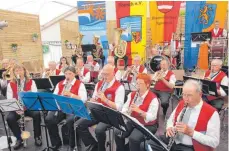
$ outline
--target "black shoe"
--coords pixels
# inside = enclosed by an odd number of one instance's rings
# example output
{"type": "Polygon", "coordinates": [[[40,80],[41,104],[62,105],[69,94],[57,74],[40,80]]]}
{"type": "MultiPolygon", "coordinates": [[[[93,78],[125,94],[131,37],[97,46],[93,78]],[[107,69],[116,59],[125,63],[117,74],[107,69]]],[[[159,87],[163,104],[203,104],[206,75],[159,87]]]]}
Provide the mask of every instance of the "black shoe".
{"type": "Polygon", "coordinates": [[[41,137],[36,137],[35,140],[35,145],[38,146],[42,146],[42,142],[41,137]]]}
{"type": "Polygon", "coordinates": [[[13,150],[17,150],[23,146],[23,140],[17,140],[16,143],[13,148],[15,149],[13,150]]]}

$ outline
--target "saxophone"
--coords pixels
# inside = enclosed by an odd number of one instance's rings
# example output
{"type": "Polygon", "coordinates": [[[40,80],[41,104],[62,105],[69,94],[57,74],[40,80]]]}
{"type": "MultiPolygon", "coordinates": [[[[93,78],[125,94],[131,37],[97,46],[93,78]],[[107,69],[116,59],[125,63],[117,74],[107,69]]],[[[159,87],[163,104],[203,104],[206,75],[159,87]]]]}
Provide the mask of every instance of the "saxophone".
{"type": "Polygon", "coordinates": [[[127,42],[123,40],[121,40],[121,36],[123,31],[124,30],[120,28],[116,28],[115,31],[115,44],[116,44],[114,48],[114,52],[115,56],[117,56],[119,58],[123,58],[126,54],[127,42]]]}
{"type": "Polygon", "coordinates": [[[82,41],[83,37],[85,36],[80,33],[78,33],[77,40],[76,41],[75,54],[77,57],[82,57],[83,56],[82,47],[81,49],[82,41]]]}
{"type": "MultiPolygon", "coordinates": [[[[174,136],[169,139],[169,142],[167,146],[167,149],[170,151],[170,150],[172,146],[175,141],[175,139],[177,136],[178,132],[176,130],[174,136]]],[[[177,120],[177,122],[181,122],[182,121],[188,105],[187,103],[185,104],[180,116],[179,120],[177,120]]]]}
{"type": "MultiPolygon", "coordinates": [[[[24,111],[22,111],[21,115],[20,113],[21,118],[19,120],[19,127],[20,127],[22,132],[21,133],[21,137],[24,143],[25,144],[23,144],[25,148],[27,145],[27,138],[28,140],[31,135],[29,131],[25,131],[25,118],[24,111]]],[[[17,91],[18,93],[23,91],[23,87],[20,82],[20,80],[17,80],[17,91]]],[[[22,101],[22,99],[21,101],[18,97],[18,101],[21,107],[24,109],[25,107],[22,101]]],[[[17,79],[19,79],[18,76],[17,79]]],[[[24,85],[25,87],[25,82],[24,85]]]]}

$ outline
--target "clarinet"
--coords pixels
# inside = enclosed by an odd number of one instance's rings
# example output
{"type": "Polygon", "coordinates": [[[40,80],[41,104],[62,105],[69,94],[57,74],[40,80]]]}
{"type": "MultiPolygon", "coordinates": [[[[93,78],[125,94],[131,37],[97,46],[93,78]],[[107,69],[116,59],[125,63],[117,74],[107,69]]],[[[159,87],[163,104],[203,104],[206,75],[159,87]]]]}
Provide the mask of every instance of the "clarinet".
{"type": "MultiPolygon", "coordinates": [[[[136,93],[131,104],[130,103],[130,107],[133,103],[134,105],[137,100],[139,96],[139,91],[136,91],[136,93]]],[[[127,114],[130,115],[131,115],[132,112],[129,107],[127,114]]]]}
{"type": "MultiPolygon", "coordinates": [[[[167,146],[167,149],[170,151],[172,146],[175,141],[175,139],[178,133],[176,130],[174,136],[169,139],[169,142],[167,146]]],[[[185,104],[180,116],[179,120],[177,120],[177,122],[181,122],[183,119],[185,113],[187,109],[188,104],[187,103],[185,104]]]]}

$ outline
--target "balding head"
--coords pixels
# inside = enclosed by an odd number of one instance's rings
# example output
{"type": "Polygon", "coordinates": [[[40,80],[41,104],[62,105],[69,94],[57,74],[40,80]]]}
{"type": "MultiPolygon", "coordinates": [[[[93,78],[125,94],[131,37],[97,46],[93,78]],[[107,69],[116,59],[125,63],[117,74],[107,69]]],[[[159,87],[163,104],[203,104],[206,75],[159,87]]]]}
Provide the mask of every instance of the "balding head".
{"type": "Polygon", "coordinates": [[[106,82],[109,82],[113,80],[114,76],[114,66],[113,66],[109,64],[108,64],[104,66],[102,72],[102,76],[106,82]]]}
{"type": "Polygon", "coordinates": [[[92,55],[88,55],[87,58],[87,62],[90,63],[88,62],[93,62],[93,56],[92,55]]]}
{"type": "Polygon", "coordinates": [[[56,68],[56,62],[54,61],[50,61],[48,64],[50,70],[55,70],[56,68]]]}
{"type": "Polygon", "coordinates": [[[107,63],[113,66],[114,66],[114,57],[112,56],[108,56],[107,61],[107,63]]]}
{"type": "Polygon", "coordinates": [[[221,68],[223,63],[222,60],[218,59],[213,59],[211,63],[211,72],[214,73],[219,72],[221,68]]]}
{"type": "Polygon", "coordinates": [[[4,68],[4,69],[8,67],[9,65],[9,61],[11,60],[7,59],[3,59],[2,62],[2,68],[4,68]]]}
{"type": "Polygon", "coordinates": [[[135,57],[133,59],[133,63],[135,66],[139,66],[140,65],[141,59],[140,55],[135,55],[135,57]]]}
{"type": "Polygon", "coordinates": [[[166,71],[169,69],[169,64],[167,60],[166,59],[162,59],[160,63],[161,70],[166,71]]]}

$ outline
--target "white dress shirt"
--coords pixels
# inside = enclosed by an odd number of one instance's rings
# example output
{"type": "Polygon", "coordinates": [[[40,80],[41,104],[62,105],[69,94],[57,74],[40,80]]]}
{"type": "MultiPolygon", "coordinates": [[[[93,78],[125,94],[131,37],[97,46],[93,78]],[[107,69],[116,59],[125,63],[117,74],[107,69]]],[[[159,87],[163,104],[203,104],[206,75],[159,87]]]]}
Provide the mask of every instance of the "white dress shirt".
{"type": "MultiPolygon", "coordinates": [[[[78,90],[78,95],[84,103],[86,102],[87,98],[87,92],[85,87],[83,83],[81,81],[81,83],[78,90]]],[[[59,82],[56,86],[55,91],[54,89],[54,94],[58,94],[59,90],[59,82]]],[[[75,77],[70,84],[71,84],[70,91],[71,89],[71,87],[75,84],[76,80],[75,77]]],[[[66,84],[66,80],[64,80],[63,84],[65,85],[66,84]]]]}
{"type": "MultiPolygon", "coordinates": [[[[10,85],[10,83],[8,83],[7,88],[7,92],[6,96],[7,94],[7,99],[12,99],[13,97],[13,91],[10,85]]],[[[37,92],[37,87],[34,81],[32,79],[31,92],[37,92]]],[[[23,85],[24,85],[24,84],[23,83],[23,85]]]]}
{"type": "Polygon", "coordinates": [[[80,72],[82,76],[79,76],[80,81],[82,81],[84,83],[89,83],[90,81],[90,71],[86,73],[85,77],[83,74],[84,72],[84,67],[83,67],[80,72]]]}
{"type": "MultiPolygon", "coordinates": [[[[145,122],[147,123],[153,121],[157,119],[157,115],[159,106],[159,102],[158,102],[157,98],[156,98],[152,99],[152,100],[146,113],[146,115],[145,122]]],[[[130,101],[131,103],[131,93],[129,93],[128,96],[128,98],[122,109],[123,114],[124,113],[128,112],[130,101]]],[[[139,107],[139,106],[143,104],[143,102],[149,91],[148,89],[136,102],[135,104],[139,107]]]]}
{"type": "MultiPolygon", "coordinates": [[[[227,32],[224,28],[223,31],[222,35],[223,37],[227,37],[227,32]]],[[[216,36],[219,30],[219,28],[217,29],[214,28],[214,33],[216,36]]]]}
{"type": "MultiPolygon", "coordinates": [[[[228,81],[229,83],[228,78],[226,75],[221,81],[220,85],[228,86],[228,81]]],[[[226,96],[226,94],[224,90],[223,91],[222,87],[220,87],[220,92],[221,96],[226,96]]],[[[211,76],[214,76],[213,78],[210,80],[212,81],[218,76],[215,76],[214,75],[219,73],[217,72],[215,73],[210,73],[211,76]]],[[[221,70],[220,72],[222,72],[221,70]]]]}
{"type": "MultiPolygon", "coordinates": [[[[123,85],[120,85],[116,90],[115,94],[115,98],[114,102],[116,105],[117,110],[120,111],[121,111],[123,106],[124,102],[125,91],[123,85]]],[[[98,82],[95,87],[94,92],[92,98],[96,98],[97,94],[97,92],[98,82]]],[[[109,88],[114,84],[115,80],[115,78],[113,78],[113,80],[109,83],[107,88],[109,88]]]]}
{"type": "Polygon", "coordinates": [[[94,70],[92,71],[99,71],[100,67],[98,62],[97,61],[95,65],[93,65],[93,62],[92,62],[87,63],[91,66],[94,66],[94,70]]]}
{"type": "MultiPolygon", "coordinates": [[[[176,78],[174,74],[173,74],[170,76],[169,83],[175,86],[176,78]]],[[[167,75],[168,71],[169,70],[167,70],[164,75],[166,75],[164,77],[167,75]]]]}
{"type": "MultiPolygon", "coordinates": [[[[193,145],[192,140],[193,139],[202,144],[210,147],[215,148],[219,145],[220,133],[220,120],[219,115],[217,111],[215,111],[212,116],[208,122],[207,127],[207,129],[205,133],[196,131],[194,130],[194,133],[192,139],[190,136],[186,135],[184,135],[181,141],[175,139],[176,144],[183,143],[181,144],[189,145],[193,145]]],[[[194,129],[195,129],[199,115],[203,105],[203,101],[201,99],[200,103],[193,108],[190,109],[192,110],[191,112],[189,120],[187,125],[193,129],[194,129]]],[[[170,117],[167,122],[167,128],[172,127],[173,127],[174,119],[174,117],[176,109],[172,112],[172,113],[170,117]]],[[[180,117],[180,113],[179,116],[176,118],[179,119],[180,117]]],[[[190,107],[186,108],[189,109],[189,108],[190,107]]]]}

